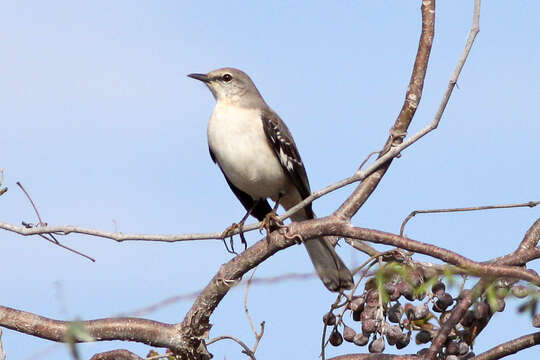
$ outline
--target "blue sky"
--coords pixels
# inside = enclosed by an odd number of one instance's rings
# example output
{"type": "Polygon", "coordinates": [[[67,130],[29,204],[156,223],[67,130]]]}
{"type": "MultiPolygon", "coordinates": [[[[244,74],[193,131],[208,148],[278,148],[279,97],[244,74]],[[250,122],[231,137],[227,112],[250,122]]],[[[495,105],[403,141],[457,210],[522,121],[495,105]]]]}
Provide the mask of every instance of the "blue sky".
{"type": "MultiPolygon", "coordinates": [[[[402,104],[417,46],[420,24],[419,1],[260,2],[4,1],[0,6],[0,31],[2,82],[0,89],[1,128],[0,163],[9,192],[0,198],[0,220],[12,223],[37,222],[30,205],[14,183],[20,180],[31,193],[45,221],[53,225],[71,224],[113,231],[155,233],[165,234],[221,231],[245,213],[207,153],[206,124],[215,102],[206,88],[185,75],[234,65],[250,74],[267,101],[289,125],[302,154],[314,190],[351,175],[368,153],[380,149],[402,104]]],[[[538,29],[540,6],[536,1],[485,1],[482,8],[481,31],[439,128],[397,159],[374,194],[352,221],[357,225],[398,233],[401,221],[411,210],[539,200],[539,124],[536,108],[540,97],[538,29]]],[[[2,232],[0,239],[2,279],[1,304],[56,318],[99,318],[149,305],[172,295],[190,293],[203,287],[222,264],[230,259],[219,241],[179,243],[117,243],[102,239],[73,235],[60,240],[98,259],[94,264],[41,240],[2,232]]],[[[256,322],[267,321],[267,329],[258,351],[259,358],[273,358],[284,354],[297,358],[318,358],[322,315],[334,299],[317,280],[253,287],[250,293],[250,311],[256,322]]],[[[476,260],[484,260],[513,251],[529,226],[540,216],[538,208],[463,214],[426,215],[412,219],[405,232],[411,237],[460,252],[476,260]]],[[[440,2],[437,9],[436,34],[422,101],[410,130],[414,133],[432,119],[463,46],[472,18],[472,1],[440,2]]],[[[252,343],[253,336],[242,309],[243,288],[230,292],[214,315],[211,336],[230,334],[252,343]]],[[[516,315],[511,305],[504,315],[498,314],[475,346],[479,353],[502,341],[533,331],[527,316],[516,315]]],[[[274,276],[291,272],[313,271],[304,249],[298,246],[282,251],[257,269],[257,276],[274,276]]],[[[3,342],[10,359],[25,359],[50,346],[50,342],[4,330],[3,342]]],[[[147,316],[167,323],[181,321],[191,303],[182,301],[147,316]]],[[[331,213],[352,190],[350,186],[315,202],[314,207],[319,216],[331,213]]],[[[126,346],[144,355],[146,346],[112,343],[80,345],[83,358],[97,352],[126,346]]],[[[218,343],[209,348],[219,358],[241,356],[236,344],[218,343]]],[[[362,263],[365,257],[344,247],[339,251],[348,263],[362,263]]],[[[63,346],[39,359],[69,359],[68,352],[63,346]]],[[[346,345],[327,351],[330,356],[356,351],[356,347],[346,345]]],[[[518,359],[534,359],[534,349],[516,355],[518,359]]],[[[251,233],[247,240],[255,242],[259,234],[251,233]]]]}

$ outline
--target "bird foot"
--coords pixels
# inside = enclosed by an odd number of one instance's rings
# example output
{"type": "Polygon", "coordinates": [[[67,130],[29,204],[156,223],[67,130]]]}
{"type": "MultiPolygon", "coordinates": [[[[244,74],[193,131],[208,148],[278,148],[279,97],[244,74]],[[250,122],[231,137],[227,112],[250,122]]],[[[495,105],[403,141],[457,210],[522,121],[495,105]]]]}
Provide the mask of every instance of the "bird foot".
{"type": "Polygon", "coordinates": [[[259,232],[262,232],[263,229],[266,229],[267,233],[269,233],[277,228],[284,228],[285,226],[274,211],[270,211],[261,222],[259,228],[259,232]]]}
{"type": "Polygon", "coordinates": [[[243,228],[244,222],[234,223],[228,227],[222,232],[221,237],[224,243],[225,247],[228,252],[237,255],[239,254],[234,250],[234,244],[233,237],[237,231],[240,236],[242,245],[243,243],[246,250],[247,248],[247,242],[244,236],[243,228]],[[230,250],[226,240],[227,238],[229,239],[230,250]]]}
{"type": "Polygon", "coordinates": [[[304,240],[301,234],[289,234],[288,228],[285,229],[285,230],[281,232],[281,233],[285,239],[292,240],[296,240],[294,241],[298,244],[300,244],[304,242],[304,240]]]}

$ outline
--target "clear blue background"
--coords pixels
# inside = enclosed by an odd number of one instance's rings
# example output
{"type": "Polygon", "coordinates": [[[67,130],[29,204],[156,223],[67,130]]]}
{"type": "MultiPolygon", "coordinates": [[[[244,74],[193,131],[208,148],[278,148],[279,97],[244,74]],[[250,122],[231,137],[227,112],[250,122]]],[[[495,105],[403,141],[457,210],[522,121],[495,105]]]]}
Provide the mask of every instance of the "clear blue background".
{"type": "MultiPolygon", "coordinates": [[[[420,28],[420,1],[312,1],[284,2],[92,1],[14,1],[0,3],[0,118],[0,168],[4,168],[9,192],[0,198],[0,219],[9,223],[36,222],[32,208],[14,182],[21,181],[31,193],[45,221],[57,225],[70,224],[112,231],[168,234],[221,231],[245,213],[208,155],[205,130],[214,102],[208,90],[185,75],[226,66],[238,67],[250,74],[268,102],[288,124],[300,148],[314,191],[353,173],[367,154],[381,148],[402,104],[417,47],[420,28]]],[[[356,225],[398,233],[401,221],[413,209],[466,206],[540,200],[538,103],[540,98],[539,2],[533,1],[484,1],[480,34],[438,129],[397,159],[374,194],[353,220],[356,225]]],[[[94,264],[36,237],[22,237],[4,231],[0,233],[1,304],[59,319],[94,319],[144,307],[169,296],[194,292],[206,285],[221,264],[231,259],[219,241],[176,243],[123,243],[72,234],[61,241],[98,259],[94,264]]],[[[251,288],[249,303],[254,322],[267,321],[266,331],[256,355],[262,359],[281,357],[316,359],[319,354],[322,315],[334,299],[317,279],[251,288]]],[[[476,260],[484,260],[513,251],[530,225],[540,216],[538,207],[470,213],[419,216],[411,221],[406,231],[409,236],[463,253],[476,260]]],[[[472,18],[472,1],[438,1],[436,34],[422,101],[410,130],[411,134],[431,121],[465,42],[472,18]]],[[[211,336],[230,334],[252,344],[254,337],[242,310],[243,289],[231,291],[213,315],[211,336]]],[[[509,339],[533,331],[529,318],[510,306],[504,314],[497,314],[475,345],[478,353],[509,339]]],[[[262,263],[256,276],[275,276],[292,272],[308,273],[313,270],[303,248],[296,245],[262,263]]],[[[3,341],[9,359],[27,359],[50,347],[50,342],[4,329],[3,341]]],[[[181,321],[192,303],[186,300],[145,316],[170,323],[181,321]]],[[[124,343],[98,343],[79,346],[84,359],[99,351],[128,347],[143,356],[149,347],[124,343]]],[[[353,189],[349,187],[317,201],[314,206],[319,216],[332,212],[353,189]]],[[[221,342],[209,347],[217,359],[244,357],[235,343],[221,342]]],[[[38,359],[70,359],[66,348],[60,344],[38,359]]],[[[362,263],[366,257],[342,246],[341,254],[350,264],[362,263]]],[[[345,344],[328,350],[328,356],[366,350],[345,344]]],[[[528,349],[513,358],[534,359],[538,349],[528,349]]],[[[251,243],[260,238],[255,232],[247,237],[251,243]]]]}

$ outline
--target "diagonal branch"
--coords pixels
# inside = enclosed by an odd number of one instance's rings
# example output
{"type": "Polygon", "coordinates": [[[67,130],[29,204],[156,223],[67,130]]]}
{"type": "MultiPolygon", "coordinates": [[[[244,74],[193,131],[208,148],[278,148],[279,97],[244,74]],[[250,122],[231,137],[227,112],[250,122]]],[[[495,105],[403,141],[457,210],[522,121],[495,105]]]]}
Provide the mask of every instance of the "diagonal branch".
{"type": "MultiPolygon", "coordinates": [[[[425,76],[434,36],[435,14],[435,0],[422,1],[421,11],[422,13],[422,29],[417,54],[408,88],[402,108],[391,130],[391,133],[383,148],[379,157],[383,156],[393,147],[401,144],[418,106],[421,100],[425,76]]],[[[360,208],[375,189],[391,164],[392,159],[389,159],[374,172],[362,181],[362,182],[353,193],[340,207],[335,213],[335,215],[345,219],[350,219],[360,208]]]]}
{"type": "Polygon", "coordinates": [[[540,239],[540,218],[536,220],[536,221],[529,229],[526,233],[524,237],[517,250],[517,252],[522,252],[522,251],[536,247],[540,239]]]}
{"type": "Polygon", "coordinates": [[[535,332],[509,341],[499,345],[481,354],[478,355],[473,359],[478,360],[495,360],[515,353],[521,350],[540,344],[540,332],[535,332]]]}

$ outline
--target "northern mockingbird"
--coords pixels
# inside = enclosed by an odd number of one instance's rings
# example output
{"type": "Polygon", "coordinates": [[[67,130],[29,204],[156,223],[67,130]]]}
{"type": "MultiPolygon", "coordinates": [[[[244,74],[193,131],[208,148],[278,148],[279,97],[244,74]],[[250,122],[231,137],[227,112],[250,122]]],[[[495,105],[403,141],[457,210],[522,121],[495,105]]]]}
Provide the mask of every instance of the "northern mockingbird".
{"type": "MultiPolygon", "coordinates": [[[[191,74],[187,76],[201,81],[209,88],[216,100],[216,106],[209,120],[207,133],[210,155],[213,161],[218,165],[232,190],[248,212],[262,222],[272,210],[267,200],[268,197],[288,210],[311,194],[307,174],[294,141],[286,125],[274,111],[268,106],[247,74],[234,68],[223,68],[212,71],[207,74],[191,74]]],[[[353,282],[351,273],[337,254],[328,239],[322,237],[317,239],[308,240],[304,243],[319,277],[330,291],[339,291],[352,288],[353,282]]],[[[290,217],[294,222],[315,218],[310,204],[290,217]]]]}

